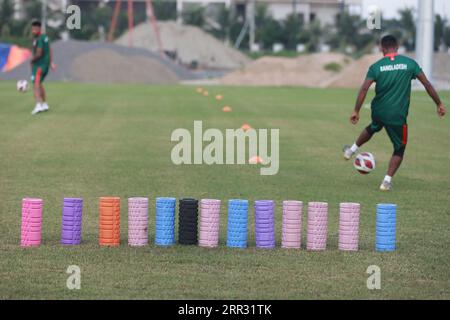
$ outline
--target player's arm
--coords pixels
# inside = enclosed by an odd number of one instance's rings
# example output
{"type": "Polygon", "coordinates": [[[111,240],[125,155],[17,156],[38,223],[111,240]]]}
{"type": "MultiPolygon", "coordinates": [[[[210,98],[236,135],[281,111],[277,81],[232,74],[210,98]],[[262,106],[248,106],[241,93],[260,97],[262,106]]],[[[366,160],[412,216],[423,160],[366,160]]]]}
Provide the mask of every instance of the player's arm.
{"type": "Polygon", "coordinates": [[[359,113],[367,95],[367,93],[370,88],[370,87],[374,81],[373,79],[366,79],[362,85],[359,91],[355,105],[354,110],[350,118],[350,122],[353,124],[357,124],[359,120],[359,113]]]}
{"type": "Polygon", "coordinates": [[[422,84],[426,90],[428,94],[433,100],[435,103],[437,107],[437,112],[439,117],[443,117],[446,113],[446,109],[441,101],[439,96],[435,89],[431,83],[426,76],[424,72],[422,72],[417,75],[417,78],[422,84]]]}
{"type": "Polygon", "coordinates": [[[35,54],[33,56],[31,60],[31,62],[32,64],[36,62],[37,61],[42,58],[43,54],[43,49],[38,47],[35,54]]]}
{"type": "Polygon", "coordinates": [[[53,51],[51,47],[50,48],[50,66],[52,70],[56,70],[57,67],[55,63],[54,64],[53,55],[53,51]]]}

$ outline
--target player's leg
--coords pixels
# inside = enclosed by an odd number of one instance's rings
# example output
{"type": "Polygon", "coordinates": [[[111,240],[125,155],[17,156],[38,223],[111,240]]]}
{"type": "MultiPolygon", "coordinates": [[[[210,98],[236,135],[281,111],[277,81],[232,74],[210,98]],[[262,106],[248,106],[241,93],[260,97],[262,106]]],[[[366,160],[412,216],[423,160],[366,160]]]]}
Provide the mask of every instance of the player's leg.
{"type": "Polygon", "coordinates": [[[387,176],[392,178],[395,174],[400,166],[403,160],[403,156],[402,155],[398,155],[394,153],[391,158],[390,161],[387,173],[387,176]]]}
{"type": "Polygon", "coordinates": [[[42,101],[43,102],[45,103],[46,101],[46,94],[45,89],[43,84],[41,82],[40,89],[40,90],[42,101]]]}
{"type": "Polygon", "coordinates": [[[41,83],[40,89],[41,91],[41,97],[43,102],[42,103],[42,111],[48,111],[49,109],[49,107],[46,101],[46,92],[43,84],[41,83]]]}
{"type": "Polygon", "coordinates": [[[388,135],[392,142],[394,147],[394,151],[390,161],[387,173],[380,187],[380,190],[385,191],[391,190],[392,186],[392,178],[400,167],[403,160],[405,150],[407,142],[408,133],[408,129],[407,124],[400,126],[386,126],[386,130],[388,135]]]}
{"type": "Polygon", "coordinates": [[[49,107],[46,101],[46,91],[43,84],[46,77],[48,73],[48,69],[50,68],[46,67],[48,68],[44,68],[41,76],[40,91],[41,89],[42,106],[41,111],[48,111],[49,109],[49,107]]]}
{"type": "Polygon", "coordinates": [[[364,144],[370,140],[375,132],[376,131],[369,130],[370,126],[368,127],[367,127],[363,130],[358,138],[355,143],[354,143],[357,148],[361,147],[364,144]]]}
{"type": "Polygon", "coordinates": [[[42,106],[43,100],[41,94],[41,88],[42,72],[42,68],[38,67],[33,67],[32,71],[32,75],[33,91],[36,104],[36,105],[32,112],[33,115],[38,113],[42,111],[42,106]]]}
{"type": "Polygon", "coordinates": [[[379,132],[383,127],[382,123],[373,122],[363,130],[353,145],[351,146],[348,145],[344,146],[344,158],[347,160],[351,159],[351,158],[357,151],[359,147],[360,147],[371,139],[374,133],[379,132]]]}

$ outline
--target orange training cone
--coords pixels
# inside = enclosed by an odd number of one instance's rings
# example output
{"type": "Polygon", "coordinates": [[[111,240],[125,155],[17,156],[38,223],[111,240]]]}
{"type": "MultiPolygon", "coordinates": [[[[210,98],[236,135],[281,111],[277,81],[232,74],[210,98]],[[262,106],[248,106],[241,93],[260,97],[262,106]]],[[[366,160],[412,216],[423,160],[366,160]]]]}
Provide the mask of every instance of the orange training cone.
{"type": "Polygon", "coordinates": [[[254,156],[249,159],[249,164],[261,164],[263,163],[263,159],[261,157],[257,156],[254,156]]]}

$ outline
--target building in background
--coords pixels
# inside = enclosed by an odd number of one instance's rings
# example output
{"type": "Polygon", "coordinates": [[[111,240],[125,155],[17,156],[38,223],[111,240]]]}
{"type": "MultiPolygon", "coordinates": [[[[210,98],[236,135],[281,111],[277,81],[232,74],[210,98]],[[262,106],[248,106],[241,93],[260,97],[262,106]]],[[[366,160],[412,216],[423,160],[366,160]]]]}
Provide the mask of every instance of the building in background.
{"type": "Polygon", "coordinates": [[[25,0],[13,0],[14,10],[14,19],[19,20],[25,18],[25,9],[24,4],[25,0]]]}
{"type": "MultiPolygon", "coordinates": [[[[323,24],[333,24],[336,18],[345,7],[354,13],[362,13],[362,0],[255,0],[255,4],[264,4],[268,6],[269,11],[276,20],[283,20],[293,13],[297,14],[306,24],[317,19],[323,24]]],[[[183,10],[187,5],[194,4],[206,6],[215,5],[224,5],[228,8],[233,8],[239,14],[245,17],[248,9],[251,4],[252,0],[172,0],[177,2],[177,11],[179,19],[181,19],[181,14],[183,10]]],[[[15,12],[14,19],[22,19],[25,14],[24,4],[26,0],[13,0],[15,12]]],[[[50,11],[57,11],[67,6],[68,0],[46,0],[50,11]]],[[[83,2],[90,2],[88,1],[75,1],[70,1],[79,5],[83,5],[83,2]]],[[[134,2],[142,4],[146,0],[134,0],[134,2]]],[[[91,0],[100,2],[103,0],[91,0]]]]}
{"type": "MultiPolygon", "coordinates": [[[[331,24],[335,23],[336,19],[344,9],[348,9],[354,12],[361,12],[362,4],[362,0],[255,0],[256,5],[261,4],[267,5],[269,11],[275,20],[283,20],[293,13],[299,15],[300,19],[307,24],[314,20],[318,20],[323,24],[331,24]]],[[[177,0],[177,6],[178,16],[181,17],[181,12],[186,5],[194,3],[204,5],[223,4],[227,7],[233,7],[239,15],[246,17],[250,6],[252,5],[252,0],[177,0]]]]}

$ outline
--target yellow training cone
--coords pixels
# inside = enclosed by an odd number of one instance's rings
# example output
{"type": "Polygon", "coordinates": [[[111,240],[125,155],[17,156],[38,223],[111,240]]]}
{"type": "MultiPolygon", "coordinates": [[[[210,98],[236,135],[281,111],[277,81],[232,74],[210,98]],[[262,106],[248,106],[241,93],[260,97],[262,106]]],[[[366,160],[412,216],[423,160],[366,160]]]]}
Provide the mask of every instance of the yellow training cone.
{"type": "Polygon", "coordinates": [[[201,94],[202,93],[204,89],[200,87],[199,86],[196,90],[196,92],[201,94]]]}
{"type": "Polygon", "coordinates": [[[204,92],[203,90],[203,96],[207,97],[208,95],[209,97],[209,92],[205,90],[204,92]]]}

